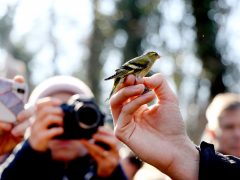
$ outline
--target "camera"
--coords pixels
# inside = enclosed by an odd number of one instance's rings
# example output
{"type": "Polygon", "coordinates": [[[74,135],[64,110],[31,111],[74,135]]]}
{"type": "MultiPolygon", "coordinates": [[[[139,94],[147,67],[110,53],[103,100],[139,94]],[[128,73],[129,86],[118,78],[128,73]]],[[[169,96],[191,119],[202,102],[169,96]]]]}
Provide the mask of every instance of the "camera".
{"type": "Polygon", "coordinates": [[[28,89],[26,84],[24,83],[18,83],[11,79],[3,78],[1,76],[0,81],[0,121],[6,122],[9,123],[14,123],[16,122],[16,118],[19,112],[23,110],[24,108],[25,103],[27,99],[27,91],[28,89]]]}
{"type": "Polygon", "coordinates": [[[100,110],[98,106],[93,98],[89,99],[85,99],[76,94],[71,97],[68,102],[61,105],[60,106],[64,113],[63,124],[64,129],[64,133],[56,138],[61,139],[79,139],[83,138],[86,139],[90,139],[95,132],[97,131],[98,127],[103,125],[104,123],[104,115],[100,110]]]}

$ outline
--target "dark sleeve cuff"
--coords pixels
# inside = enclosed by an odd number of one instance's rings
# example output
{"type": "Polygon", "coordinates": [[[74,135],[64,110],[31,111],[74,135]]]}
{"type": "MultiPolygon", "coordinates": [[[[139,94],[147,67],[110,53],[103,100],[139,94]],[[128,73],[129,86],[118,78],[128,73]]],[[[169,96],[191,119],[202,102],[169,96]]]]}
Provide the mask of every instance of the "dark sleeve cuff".
{"type": "Polygon", "coordinates": [[[16,153],[15,157],[16,161],[18,160],[22,160],[26,163],[27,162],[37,162],[35,163],[40,162],[45,162],[45,163],[49,161],[51,158],[50,152],[49,151],[45,152],[39,152],[33,149],[30,144],[28,140],[26,140],[23,145],[21,149],[16,153]]]}
{"type": "Polygon", "coordinates": [[[23,179],[29,175],[29,172],[34,173],[40,169],[38,168],[44,169],[48,163],[51,159],[50,152],[44,152],[44,153],[33,150],[28,141],[27,139],[23,144],[21,148],[17,151],[15,155],[10,155],[13,156],[8,164],[7,164],[5,169],[3,170],[1,178],[4,180],[7,179],[23,179]]]}
{"type": "Polygon", "coordinates": [[[199,180],[203,180],[222,179],[240,179],[240,160],[237,158],[233,156],[226,156],[222,154],[217,152],[214,150],[214,146],[205,142],[201,142],[200,148],[198,148],[200,154],[199,175],[199,180]]]}
{"type": "Polygon", "coordinates": [[[98,177],[97,180],[114,180],[112,179],[117,180],[128,180],[127,176],[125,174],[120,164],[116,167],[116,168],[111,175],[112,176],[106,177],[98,177]]]}
{"type": "Polygon", "coordinates": [[[127,180],[128,179],[126,175],[123,170],[123,169],[120,164],[116,167],[116,168],[111,176],[110,180],[111,179],[118,179],[121,180],[119,179],[123,180],[127,180]]]}

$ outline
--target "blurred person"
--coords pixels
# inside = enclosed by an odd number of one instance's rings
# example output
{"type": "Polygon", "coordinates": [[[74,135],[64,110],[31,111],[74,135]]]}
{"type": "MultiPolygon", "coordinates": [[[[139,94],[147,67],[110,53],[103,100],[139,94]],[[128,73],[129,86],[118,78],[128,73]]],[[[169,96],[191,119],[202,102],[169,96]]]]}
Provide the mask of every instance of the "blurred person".
{"type": "Polygon", "coordinates": [[[206,115],[208,122],[204,131],[202,140],[209,142],[214,144],[216,149],[220,152],[224,154],[233,155],[240,158],[240,95],[233,93],[222,93],[215,96],[212,101],[207,108],[206,115]]]}
{"type": "Polygon", "coordinates": [[[143,164],[143,163],[133,152],[129,152],[126,156],[121,159],[121,164],[123,168],[125,173],[127,176],[129,180],[133,180],[137,172],[142,168],[143,164]]]}
{"type": "Polygon", "coordinates": [[[144,162],[133,152],[128,148],[125,146],[123,146],[120,153],[122,158],[121,159],[121,164],[123,168],[125,173],[127,176],[129,180],[170,180],[170,178],[166,175],[157,170],[156,168],[144,162]]]}
{"type": "Polygon", "coordinates": [[[223,154],[216,152],[213,145],[205,142],[201,143],[200,147],[196,146],[187,135],[185,125],[180,110],[177,98],[169,86],[166,80],[160,73],[148,77],[138,78],[130,74],[121,85],[115,94],[110,98],[110,103],[115,129],[114,129],[116,137],[124,143],[140,158],[144,161],[155,167],[173,179],[180,180],[190,180],[231,179],[240,179],[240,159],[233,156],[224,156],[223,154]],[[145,88],[153,90],[145,93],[144,92],[145,88]],[[156,96],[157,100],[150,104],[155,98],[156,96]]]}
{"type": "Polygon", "coordinates": [[[35,110],[34,112],[26,110],[25,114],[28,114],[32,123],[28,135],[29,136],[4,170],[1,175],[1,180],[24,179],[52,179],[50,180],[67,179],[71,180],[78,179],[127,179],[120,165],[119,160],[118,145],[119,141],[114,137],[112,133],[107,130],[103,127],[99,127],[97,131],[90,140],[76,139],[67,139],[57,138],[64,133],[63,123],[64,113],[60,105],[68,101],[70,97],[75,94],[84,99],[91,99],[95,97],[87,85],[80,80],[69,76],[57,76],[48,79],[37,86],[33,91],[29,98],[29,104],[33,105],[35,110]],[[94,142],[106,145],[107,148],[94,142]]]}
{"type": "MultiPolygon", "coordinates": [[[[2,121],[0,121],[0,164],[4,162],[4,161],[12,151],[18,143],[20,143],[23,139],[25,131],[29,124],[29,123],[24,116],[24,113],[20,112],[17,117],[17,123],[15,123],[15,124],[2,121]]],[[[18,75],[14,77],[13,80],[19,83],[24,83],[25,81],[24,77],[18,75]]],[[[5,87],[0,87],[3,88],[5,87]]],[[[1,120],[1,116],[0,118],[1,120]]]]}

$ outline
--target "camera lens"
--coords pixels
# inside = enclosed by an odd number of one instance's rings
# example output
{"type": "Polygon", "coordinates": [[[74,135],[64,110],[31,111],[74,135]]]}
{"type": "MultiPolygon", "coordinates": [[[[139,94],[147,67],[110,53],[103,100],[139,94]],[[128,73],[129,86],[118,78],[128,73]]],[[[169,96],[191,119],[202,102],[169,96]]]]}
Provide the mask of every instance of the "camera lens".
{"type": "Polygon", "coordinates": [[[77,118],[79,125],[80,126],[84,129],[87,129],[92,128],[98,125],[98,124],[100,120],[100,116],[99,111],[97,111],[96,107],[95,107],[91,105],[85,105],[81,106],[76,112],[77,112],[77,118]]]}
{"type": "Polygon", "coordinates": [[[83,99],[79,98],[79,95],[73,95],[69,100],[68,102],[63,104],[60,106],[62,109],[64,113],[63,125],[64,129],[64,133],[56,138],[61,139],[78,139],[83,138],[90,139],[94,133],[98,130],[98,127],[103,125],[104,123],[104,116],[95,102],[94,99],[83,99]]]}

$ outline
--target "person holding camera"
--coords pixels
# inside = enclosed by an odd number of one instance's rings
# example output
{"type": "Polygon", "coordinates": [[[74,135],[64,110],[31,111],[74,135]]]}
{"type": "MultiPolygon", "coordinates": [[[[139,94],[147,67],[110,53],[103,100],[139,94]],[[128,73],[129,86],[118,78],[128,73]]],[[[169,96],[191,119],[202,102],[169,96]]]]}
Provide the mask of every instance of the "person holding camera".
{"type": "Polygon", "coordinates": [[[104,116],[98,108],[93,99],[94,97],[91,91],[87,85],[81,81],[73,77],[67,76],[59,76],[50,78],[36,87],[29,98],[29,102],[35,109],[34,113],[31,117],[32,124],[28,133],[28,137],[16,154],[1,174],[1,180],[24,179],[49,179],[54,180],[67,179],[72,180],[79,179],[127,179],[119,163],[120,159],[118,152],[118,145],[119,141],[103,126],[103,120],[104,116]]]}
{"type": "Polygon", "coordinates": [[[240,179],[240,159],[233,156],[225,156],[215,151],[213,145],[205,142],[201,143],[200,147],[196,146],[187,135],[185,125],[180,110],[177,98],[169,86],[166,80],[160,73],[148,77],[138,78],[130,74],[121,85],[116,93],[111,97],[110,102],[112,114],[115,126],[115,135],[132,150],[144,161],[152,165],[173,179],[180,180],[191,180],[230,179],[240,179]],[[151,89],[151,91],[145,93],[145,88],[151,89]],[[150,103],[155,99],[154,103],[150,103]]]}
{"type": "Polygon", "coordinates": [[[20,109],[20,106],[16,106],[15,107],[15,102],[18,105],[22,102],[22,106],[27,97],[27,91],[15,92],[16,88],[12,86],[22,85],[24,88],[24,84],[25,80],[23,76],[18,76],[13,77],[13,80],[2,78],[1,81],[1,90],[0,101],[1,105],[0,130],[0,164],[4,162],[4,161],[7,157],[12,151],[18,143],[20,143],[23,139],[25,131],[29,124],[29,123],[25,117],[25,114],[21,112],[18,115],[18,111],[20,111],[23,106],[20,109]],[[11,115],[6,114],[6,111],[8,111],[8,108],[13,108],[15,114],[9,114],[11,115]],[[15,118],[17,122],[12,122],[14,121],[15,118]],[[17,93],[16,97],[14,93],[17,93]],[[19,100],[17,96],[17,95],[19,95],[19,100]],[[17,102],[14,101],[19,101],[17,102]],[[10,103],[8,104],[5,103],[10,103]]]}

